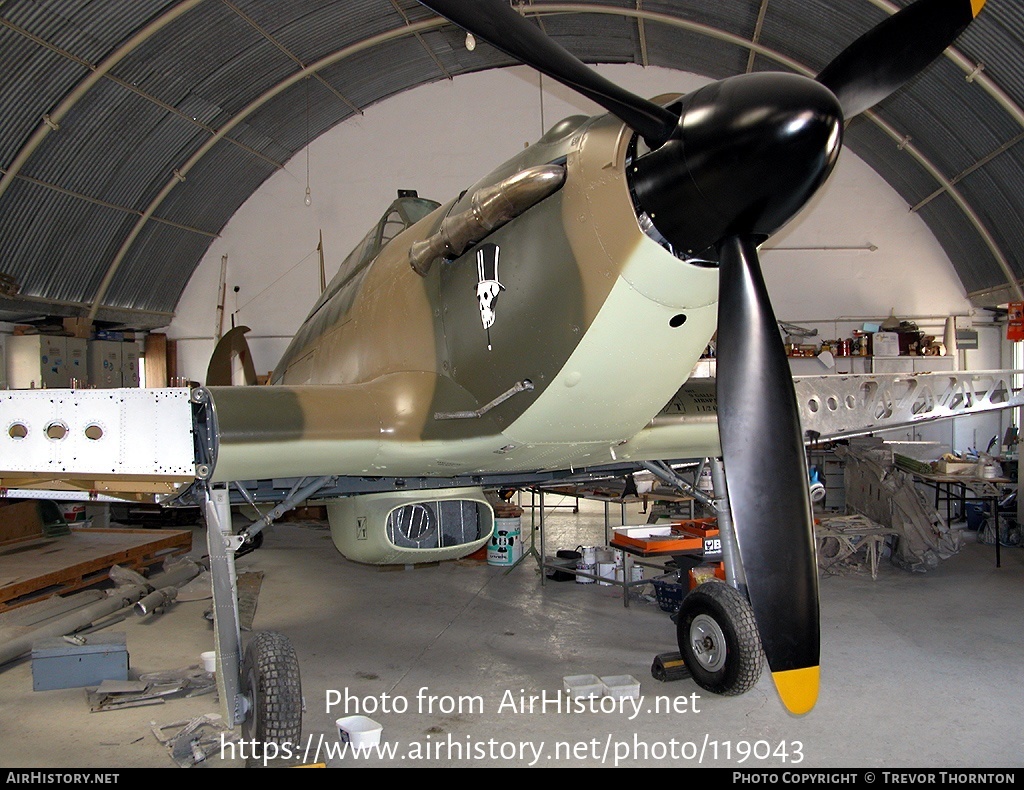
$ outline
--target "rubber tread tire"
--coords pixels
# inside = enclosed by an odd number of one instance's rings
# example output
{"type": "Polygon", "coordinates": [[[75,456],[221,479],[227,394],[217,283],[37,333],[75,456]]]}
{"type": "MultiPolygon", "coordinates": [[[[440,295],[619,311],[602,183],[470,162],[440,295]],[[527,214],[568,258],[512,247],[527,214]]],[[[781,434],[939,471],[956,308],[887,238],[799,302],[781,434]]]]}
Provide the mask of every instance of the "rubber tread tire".
{"type": "Polygon", "coordinates": [[[677,626],[677,637],[681,655],[695,682],[707,691],[724,696],[740,695],[751,689],[759,681],[764,659],[763,652],[753,612],[747,599],[735,588],[721,581],[710,581],[697,586],[684,597],[678,613],[677,626]],[[722,668],[712,673],[694,655],[689,636],[691,622],[701,614],[713,619],[721,630],[726,639],[726,661],[722,668]]]}
{"type": "Polygon", "coordinates": [[[244,692],[249,698],[252,707],[241,726],[246,739],[262,743],[299,744],[301,737],[303,707],[299,663],[293,646],[287,637],[277,632],[257,632],[251,639],[245,651],[241,675],[244,692]]]}

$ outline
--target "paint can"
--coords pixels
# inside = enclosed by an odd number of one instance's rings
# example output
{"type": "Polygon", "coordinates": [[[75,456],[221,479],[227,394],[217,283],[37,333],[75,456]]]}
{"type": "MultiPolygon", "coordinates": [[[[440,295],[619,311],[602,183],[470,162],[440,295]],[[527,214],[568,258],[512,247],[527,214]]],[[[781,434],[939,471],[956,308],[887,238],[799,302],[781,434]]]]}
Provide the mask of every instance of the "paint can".
{"type": "Polygon", "coordinates": [[[576,551],[580,553],[582,562],[589,565],[595,565],[597,562],[597,547],[589,547],[577,546],[576,551]]]}
{"type": "Polygon", "coordinates": [[[610,563],[615,563],[615,551],[609,547],[601,546],[603,547],[596,547],[595,552],[595,562],[599,564],[610,563]]]}
{"type": "MultiPolygon", "coordinates": [[[[588,563],[581,559],[576,565],[576,570],[593,575],[596,569],[596,563],[588,563]]],[[[582,584],[591,584],[595,583],[595,579],[586,576],[576,575],[575,583],[582,584]]]]}
{"type": "MultiPolygon", "coordinates": [[[[642,566],[634,564],[631,568],[630,575],[630,582],[639,582],[644,580],[644,572],[642,566]]],[[[622,583],[624,578],[624,568],[620,566],[615,567],[615,579],[618,583],[622,583]]]]}
{"type": "Polygon", "coordinates": [[[504,566],[514,565],[523,555],[523,545],[521,537],[521,518],[494,518],[494,526],[490,542],[488,543],[487,560],[489,565],[504,566]]]}
{"type": "Polygon", "coordinates": [[[597,575],[608,581],[603,580],[599,582],[599,586],[610,586],[615,578],[615,566],[614,562],[601,562],[597,564],[597,575]]]}

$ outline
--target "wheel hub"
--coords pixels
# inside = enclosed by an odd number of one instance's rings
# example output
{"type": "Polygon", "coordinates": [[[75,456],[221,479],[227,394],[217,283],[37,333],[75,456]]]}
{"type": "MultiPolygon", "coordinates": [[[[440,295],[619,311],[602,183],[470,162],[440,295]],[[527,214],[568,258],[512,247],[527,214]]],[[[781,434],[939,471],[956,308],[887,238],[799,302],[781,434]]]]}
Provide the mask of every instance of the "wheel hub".
{"type": "Polygon", "coordinates": [[[707,615],[699,614],[692,621],[690,625],[690,639],[694,655],[704,669],[710,672],[716,672],[724,667],[726,660],[726,641],[723,631],[716,621],[707,615]]]}

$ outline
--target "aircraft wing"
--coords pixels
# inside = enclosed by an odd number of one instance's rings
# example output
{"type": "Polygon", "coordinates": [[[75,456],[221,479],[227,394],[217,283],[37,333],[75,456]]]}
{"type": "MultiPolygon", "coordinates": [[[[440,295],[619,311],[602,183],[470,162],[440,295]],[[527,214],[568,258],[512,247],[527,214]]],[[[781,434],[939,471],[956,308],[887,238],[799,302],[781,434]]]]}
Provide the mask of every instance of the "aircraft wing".
{"type": "MultiPolygon", "coordinates": [[[[399,477],[409,487],[440,487],[473,481],[496,486],[623,478],[645,461],[698,459],[716,454],[717,408],[714,378],[691,378],[639,434],[619,444],[617,460],[598,466],[564,464],[482,474],[471,465],[494,454],[490,446],[468,438],[463,449],[472,464],[460,470],[445,466],[443,458],[425,466],[419,460],[391,471],[374,465],[386,443],[372,395],[342,387],[229,387],[205,389],[31,390],[0,392],[0,420],[9,428],[0,438],[5,447],[0,477],[7,496],[64,499],[172,501],[199,480],[250,481],[252,490],[267,500],[281,499],[297,479],[316,475],[335,478],[332,490],[341,494],[388,490],[399,477]],[[320,415],[318,425],[303,424],[303,413],[320,415]],[[681,450],[697,446],[699,453],[681,450]]],[[[915,374],[855,374],[794,377],[794,383],[805,441],[823,441],[886,431],[917,424],[1024,405],[1024,392],[1013,389],[1013,369],[915,374]]]]}
{"type": "MultiPolygon", "coordinates": [[[[1023,373],[1012,369],[933,373],[861,374],[835,374],[793,377],[801,423],[806,443],[831,440],[882,432],[918,424],[984,412],[1024,406],[1024,392],[1013,388],[1013,377],[1023,373]]],[[[701,420],[714,420],[717,409],[714,378],[690,378],[651,423],[629,443],[644,450],[653,447],[663,449],[663,458],[673,457],[668,451],[680,433],[701,420]]]]}

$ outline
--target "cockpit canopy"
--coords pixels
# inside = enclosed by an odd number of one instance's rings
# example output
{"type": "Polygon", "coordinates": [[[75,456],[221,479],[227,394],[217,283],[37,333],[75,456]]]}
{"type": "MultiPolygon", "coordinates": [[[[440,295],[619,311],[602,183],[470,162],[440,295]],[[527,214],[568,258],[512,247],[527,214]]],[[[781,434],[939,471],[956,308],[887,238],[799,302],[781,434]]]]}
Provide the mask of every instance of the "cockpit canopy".
{"type": "Polygon", "coordinates": [[[400,192],[398,197],[341,264],[338,271],[310,313],[310,318],[327,302],[366,267],[392,239],[439,207],[440,203],[400,192]]]}

